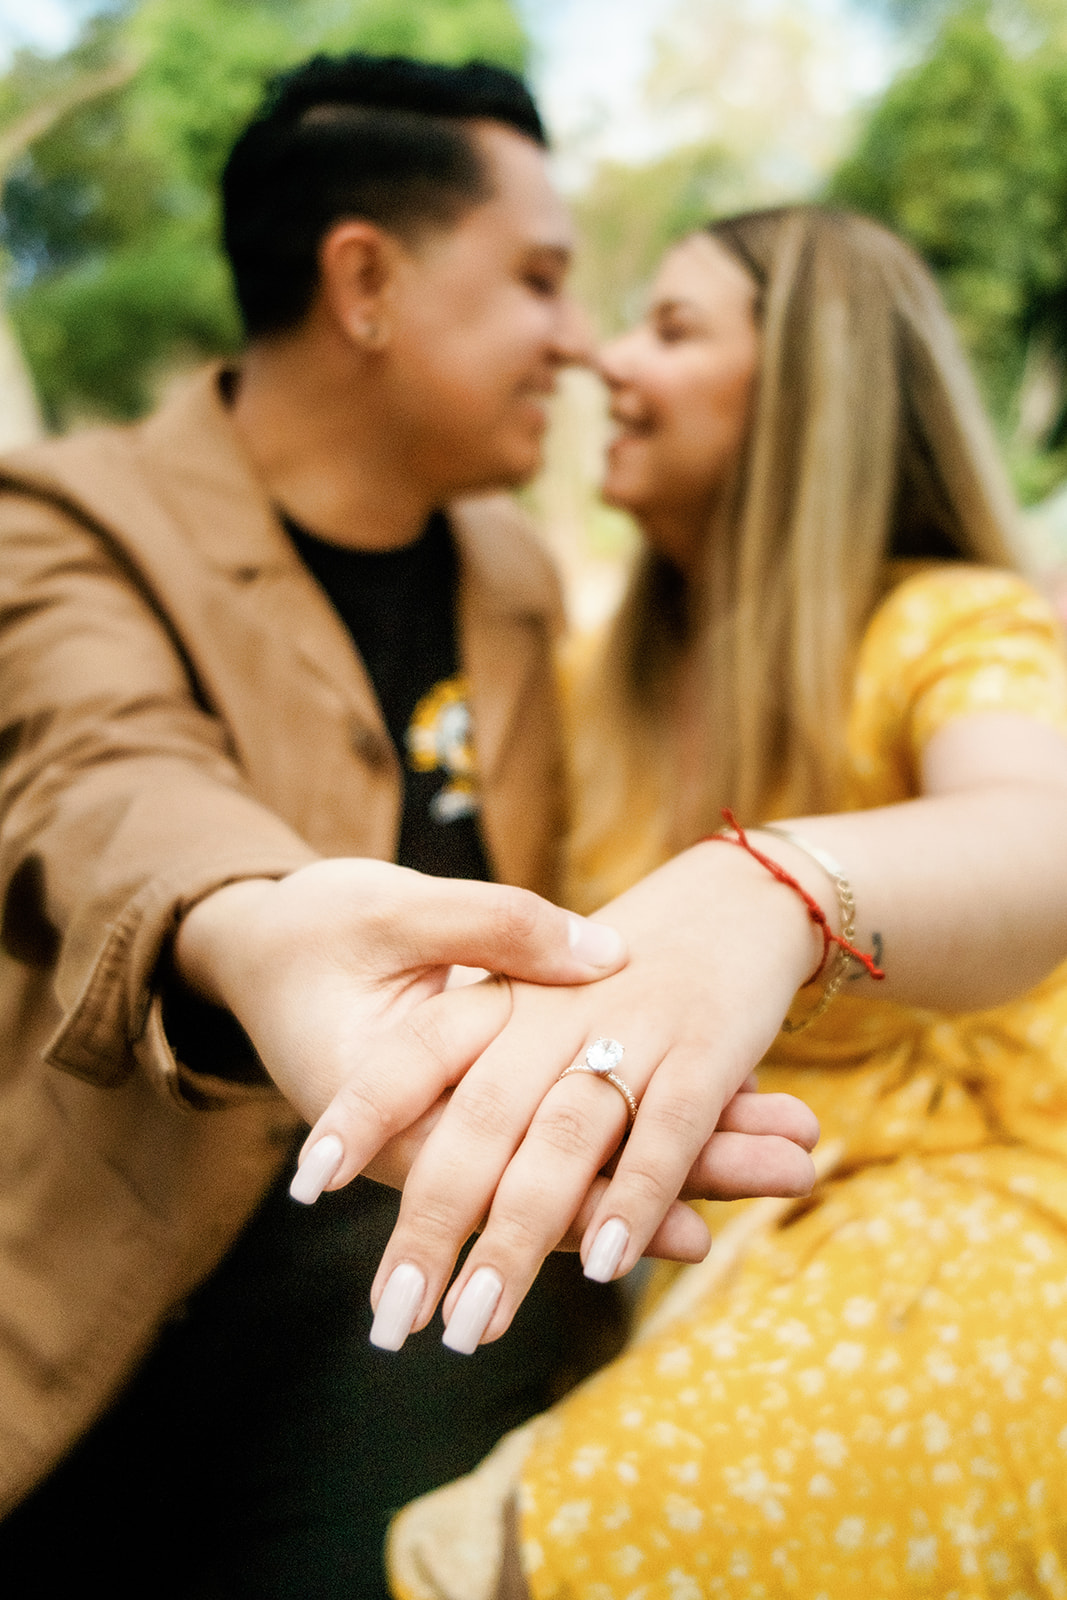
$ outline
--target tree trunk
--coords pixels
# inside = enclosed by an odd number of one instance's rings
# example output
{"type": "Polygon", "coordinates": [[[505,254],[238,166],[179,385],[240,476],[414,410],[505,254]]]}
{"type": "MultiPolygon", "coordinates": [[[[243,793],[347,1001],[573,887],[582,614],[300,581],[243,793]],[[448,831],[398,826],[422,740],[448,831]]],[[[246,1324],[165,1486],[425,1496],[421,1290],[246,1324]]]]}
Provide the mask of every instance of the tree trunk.
{"type": "MultiPolygon", "coordinates": [[[[103,70],[81,74],[40,104],[31,108],[0,134],[0,187],[5,182],[11,166],[35,140],[51,130],[70,111],[122,86],[133,76],[138,63],[127,58],[103,70]]],[[[3,293],[0,289],[0,450],[12,449],[43,437],[45,428],[32,377],[4,305],[3,293]]]]}

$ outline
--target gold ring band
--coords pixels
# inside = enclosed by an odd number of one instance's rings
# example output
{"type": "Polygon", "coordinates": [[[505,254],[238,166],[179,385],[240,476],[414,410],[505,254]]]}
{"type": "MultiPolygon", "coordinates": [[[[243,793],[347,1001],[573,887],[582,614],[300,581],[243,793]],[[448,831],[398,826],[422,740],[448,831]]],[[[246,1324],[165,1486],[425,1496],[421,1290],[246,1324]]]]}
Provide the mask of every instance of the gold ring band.
{"type": "Polygon", "coordinates": [[[612,1085],[623,1097],[627,1105],[629,1125],[633,1124],[637,1114],[638,1106],[632,1092],[620,1077],[612,1071],[600,1072],[582,1063],[577,1063],[564,1070],[559,1081],[573,1073],[583,1073],[595,1076],[612,1085]]]}
{"type": "Polygon", "coordinates": [[[598,1077],[612,1085],[624,1099],[628,1114],[628,1127],[632,1125],[637,1115],[638,1107],[637,1102],[630,1088],[614,1070],[624,1052],[622,1046],[614,1040],[599,1037],[586,1051],[583,1059],[566,1068],[560,1075],[559,1081],[573,1073],[585,1073],[598,1077]]]}

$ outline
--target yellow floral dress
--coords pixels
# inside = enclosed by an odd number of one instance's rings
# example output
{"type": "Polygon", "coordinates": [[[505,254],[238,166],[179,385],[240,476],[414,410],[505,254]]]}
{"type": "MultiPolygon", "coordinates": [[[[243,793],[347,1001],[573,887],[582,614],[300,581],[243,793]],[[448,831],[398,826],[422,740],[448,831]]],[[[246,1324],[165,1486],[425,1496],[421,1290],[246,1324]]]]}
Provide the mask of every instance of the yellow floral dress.
{"type": "MultiPolygon", "coordinates": [[[[840,1155],[836,1173],[800,1208],[755,1201],[778,1220],[756,1228],[728,1274],[685,1268],[629,1351],[501,1450],[509,1481],[518,1482],[522,1562],[534,1600],[742,1600],[936,1596],[948,1600],[1035,1600],[1067,1596],[1067,966],[1022,998],[991,1011],[954,1016],[844,995],[803,1035],[782,1037],[760,1069],[761,1087],[795,1092],[812,1106],[840,1155]]],[[[850,807],[878,806],[914,796],[923,746],[949,720],[991,710],[1025,714],[1067,732],[1067,659],[1052,610],[1016,576],[977,568],[935,568],[907,578],[882,602],[863,639],[850,722],[850,807]]],[[[450,1542],[432,1508],[414,1508],[405,1535],[420,1543],[424,1583],[403,1576],[404,1521],[394,1541],[394,1577],[403,1600],[481,1593],[473,1579],[438,1579],[435,1550],[450,1542]]],[[[490,1457],[486,1470],[440,1500],[456,1540],[492,1549],[503,1489],[490,1457]]]]}

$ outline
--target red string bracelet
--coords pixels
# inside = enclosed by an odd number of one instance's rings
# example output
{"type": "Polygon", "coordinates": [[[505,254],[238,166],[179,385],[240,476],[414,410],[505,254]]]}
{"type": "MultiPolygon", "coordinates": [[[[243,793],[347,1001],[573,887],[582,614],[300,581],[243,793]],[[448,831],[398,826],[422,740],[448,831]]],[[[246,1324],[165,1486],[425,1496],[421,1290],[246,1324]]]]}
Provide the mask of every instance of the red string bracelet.
{"type": "Polygon", "coordinates": [[[839,872],[831,874],[841,895],[845,925],[842,934],[833,932],[823,908],[788,871],[753,845],[731,811],[723,807],[722,815],[732,834],[724,831],[708,836],[704,842],[726,842],[743,849],[766,869],[776,880],[796,893],[804,904],[810,919],[819,929],[823,942],[822,956],[818,966],[806,983],[811,984],[824,972],[832,947],[836,946],[840,952],[840,964],[831,976],[818,1007],[799,1022],[788,1026],[790,1031],[797,1031],[824,1011],[843,979],[849,957],[859,963],[874,980],[883,980],[885,975],[872,958],[853,944],[855,906],[847,882],[839,872]]]}

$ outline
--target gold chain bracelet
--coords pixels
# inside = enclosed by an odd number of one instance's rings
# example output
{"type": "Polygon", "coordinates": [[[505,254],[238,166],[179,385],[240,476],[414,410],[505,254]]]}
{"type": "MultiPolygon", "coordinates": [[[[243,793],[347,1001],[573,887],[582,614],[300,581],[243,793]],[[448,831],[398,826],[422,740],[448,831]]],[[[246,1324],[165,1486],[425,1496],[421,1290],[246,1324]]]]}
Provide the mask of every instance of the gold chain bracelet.
{"type": "MultiPolygon", "coordinates": [[[[840,863],[824,849],[806,840],[791,830],[775,824],[760,824],[753,831],[778,836],[807,855],[829,876],[835,887],[840,914],[842,939],[850,944],[854,941],[856,926],[856,903],[851,885],[840,863]]],[[[824,1014],[842,986],[852,957],[841,945],[835,944],[832,958],[825,976],[822,992],[815,1006],[795,1020],[787,1016],[782,1025],[782,1032],[799,1033],[824,1014]]]]}

